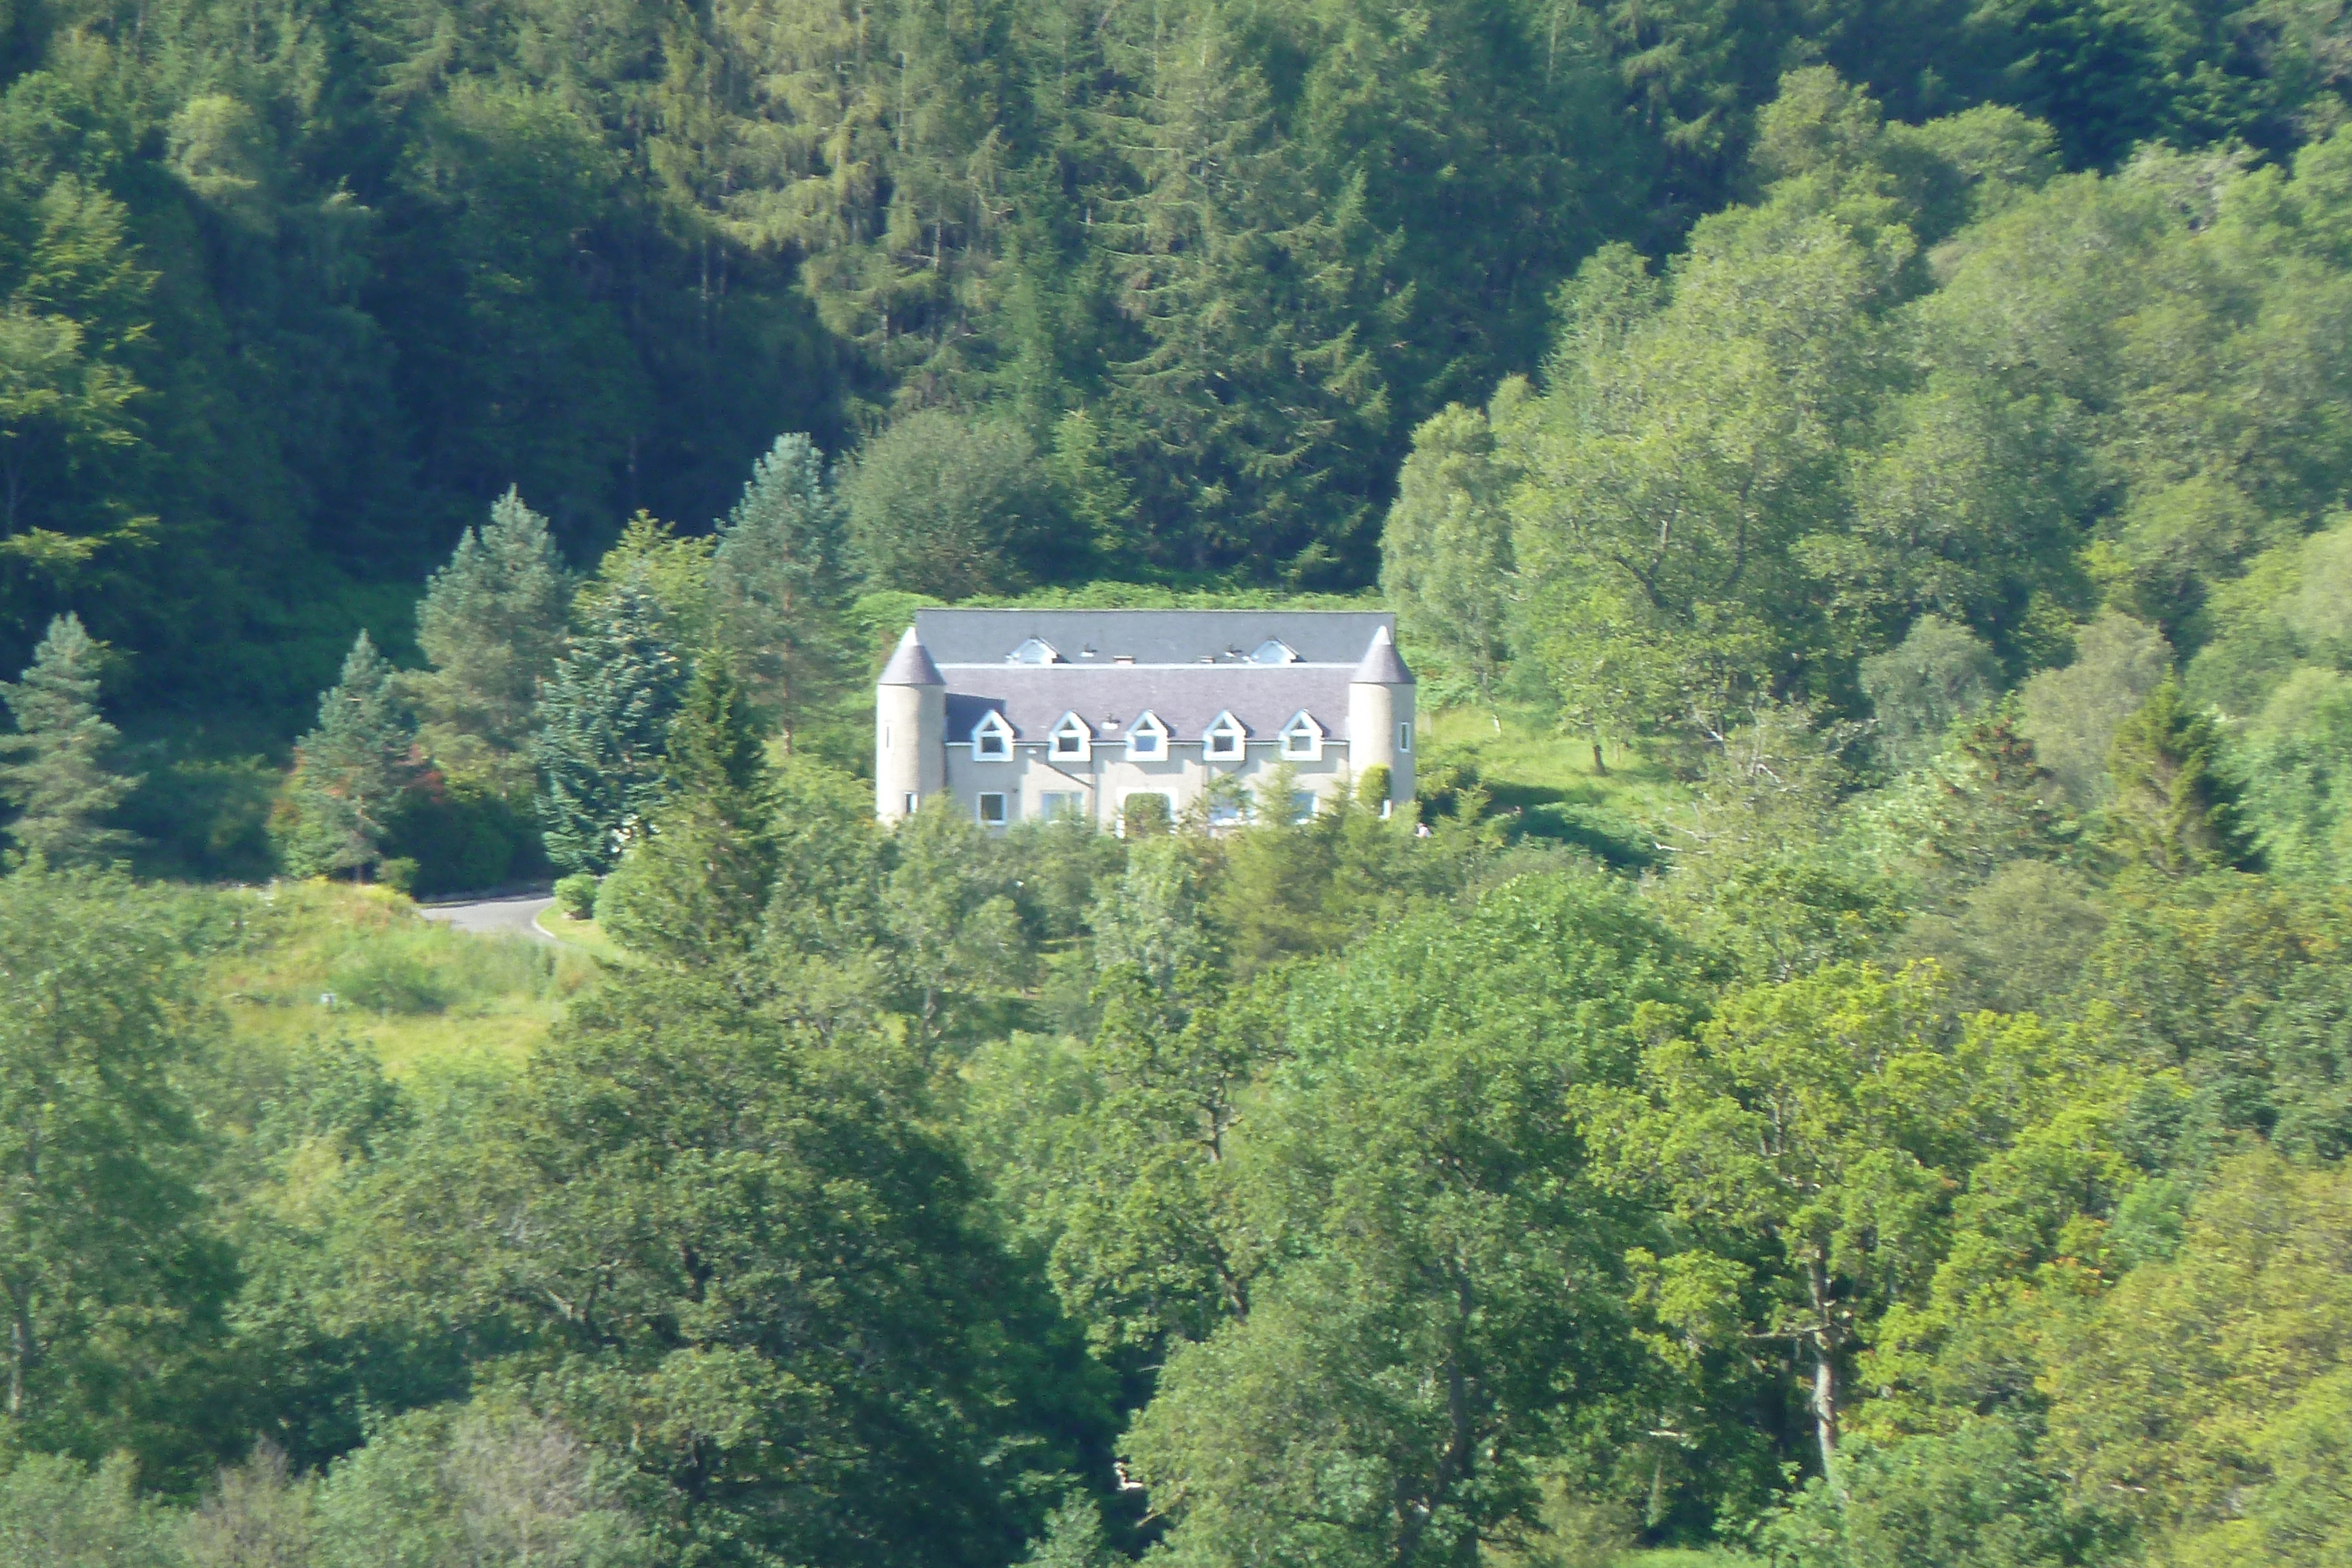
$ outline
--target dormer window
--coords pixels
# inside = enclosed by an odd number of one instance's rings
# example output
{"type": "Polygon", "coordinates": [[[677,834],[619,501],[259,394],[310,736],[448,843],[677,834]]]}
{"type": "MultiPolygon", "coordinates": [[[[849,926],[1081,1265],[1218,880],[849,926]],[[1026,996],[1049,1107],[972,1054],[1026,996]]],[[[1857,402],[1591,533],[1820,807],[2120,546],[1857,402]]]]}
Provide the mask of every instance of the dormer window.
{"type": "Polygon", "coordinates": [[[1074,713],[1065,714],[1049,733],[1049,752],[1054,761],[1087,761],[1090,759],[1092,734],[1086,722],[1074,713]]]}
{"type": "Polygon", "coordinates": [[[1034,665],[1057,664],[1065,662],[1056,650],[1040,638],[1031,637],[1020,643],[1008,656],[1008,662],[1034,665]]]}
{"type": "Polygon", "coordinates": [[[971,733],[974,760],[1009,760],[1013,758],[1013,730],[1001,712],[991,710],[983,716],[971,733]]]}
{"type": "Polygon", "coordinates": [[[1168,756],[1169,731],[1156,715],[1147,710],[1129,726],[1127,741],[1129,760],[1160,760],[1168,756]]]}
{"type": "Polygon", "coordinates": [[[1250,663],[1264,665],[1283,665],[1297,662],[1299,656],[1295,650],[1278,639],[1268,639],[1256,646],[1247,656],[1250,663]]]}
{"type": "Polygon", "coordinates": [[[1219,714],[1202,732],[1203,757],[1210,760],[1239,760],[1244,758],[1246,731],[1240,722],[1229,711],[1219,714]]]}
{"type": "Polygon", "coordinates": [[[1320,761],[1325,734],[1322,727],[1308,714],[1303,710],[1292,717],[1279,733],[1282,744],[1281,756],[1286,761],[1320,761]]]}

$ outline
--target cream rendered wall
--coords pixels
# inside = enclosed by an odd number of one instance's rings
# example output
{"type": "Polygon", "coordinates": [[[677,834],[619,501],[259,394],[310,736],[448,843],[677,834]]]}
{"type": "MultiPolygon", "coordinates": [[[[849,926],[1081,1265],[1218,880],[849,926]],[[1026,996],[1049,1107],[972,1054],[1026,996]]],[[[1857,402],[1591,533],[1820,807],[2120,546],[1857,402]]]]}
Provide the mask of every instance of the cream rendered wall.
{"type": "MultiPolygon", "coordinates": [[[[1114,829],[1120,820],[1122,801],[1129,793],[1147,790],[1172,794],[1180,814],[1202,797],[1213,776],[1237,776],[1247,789],[1283,765],[1278,740],[1248,742],[1241,762],[1203,761],[1201,742],[1174,741],[1165,760],[1128,762],[1124,741],[1096,742],[1090,762],[1053,761],[1043,745],[1017,744],[1012,760],[975,760],[969,741],[945,745],[945,785],[966,812],[977,818],[979,794],[989,791],[1007,794],[1012,821],[1034,820],[1044,814],[1044,796],[1048,792],[1080,790],[1087,795],[1087,814],[1099,827],[1114,829]]],[[[1352,776],[1346,742],[1327,739],[1319,760],[1289,762],[1297,788],[1328,799],[1348,789],[1352,776]]]]}
{"type": "Polygon", "coordinates": [[[947,763],[942,746],[945,737],[945,686],[884,685],[877,687],[876,772],[877,816],[888,822],[905,816],[905,799],[909,793],[924,800],[947,787],[947,763]]]}

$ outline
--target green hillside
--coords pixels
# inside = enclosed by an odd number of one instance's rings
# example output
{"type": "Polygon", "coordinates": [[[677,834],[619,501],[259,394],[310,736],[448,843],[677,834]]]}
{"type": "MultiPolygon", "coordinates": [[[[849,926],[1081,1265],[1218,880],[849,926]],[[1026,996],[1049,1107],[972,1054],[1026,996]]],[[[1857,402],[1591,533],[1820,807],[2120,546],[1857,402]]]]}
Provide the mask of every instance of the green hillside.
{"type": "Polygon", "coordinates": [[[704,7],[549,0],[14,9],[0,32],[0,1568],[2339,1568],[2352,1542],[2352,137],[2344,17],[2317,3],[1571,6],[1563,0],[769,0],[704,7]],[[1305,811],[1286,762],[1167,813],[982,825],[991,798],[875,820],[876,675],[918,608],[998,605],[1387,610],[1417,681],[1394,771],[1360,767],[1305,811]],[[468,935],[415,901],[549,888],[537,936],[468,935]]]}

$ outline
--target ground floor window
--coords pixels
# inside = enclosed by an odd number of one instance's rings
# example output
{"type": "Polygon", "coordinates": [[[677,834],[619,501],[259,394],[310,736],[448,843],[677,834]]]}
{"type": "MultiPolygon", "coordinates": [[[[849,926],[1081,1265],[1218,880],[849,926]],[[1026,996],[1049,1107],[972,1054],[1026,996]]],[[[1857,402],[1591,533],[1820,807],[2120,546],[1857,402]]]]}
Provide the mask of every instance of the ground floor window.
{"type": "Polygon", "coordinates": [[[1078,819],[1085,815],[1085,794],[1079,791],[1047,791],[1039,795],[1040,813],[1045,820],[1051,821],[1078,819]]]}
{"type": "Polygon", "coordinates": [[[1304,822],[1313,819],[1317,812],[1318,796],[1314,791],[1294,791],[1291,796],[1291,820],[1294,823],[1304,822]]]}
{"type": "Polygon", "coordinates": [[[1002,827],[1008,821],[1007,797],[1003,793],[984,792],[978,795],[978,819],[981,824],[987,827],[1002,827]]]}

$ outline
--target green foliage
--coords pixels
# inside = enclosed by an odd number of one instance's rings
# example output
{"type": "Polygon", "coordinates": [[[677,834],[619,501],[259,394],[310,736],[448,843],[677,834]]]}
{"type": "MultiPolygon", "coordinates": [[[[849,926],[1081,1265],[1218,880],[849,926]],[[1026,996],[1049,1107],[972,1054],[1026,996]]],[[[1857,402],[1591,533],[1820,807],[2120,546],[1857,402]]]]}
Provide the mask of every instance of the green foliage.
{"type": "Polygon", "coordinates": [[[395,810],[416,768],[414,730],[398,705],[394,674],[362,630],[346,658],[339,683],[320,697],[319,724],[298,743],[295,767],[271,818],[271,830],[288,871],[299,876],[364,872],[378,862],[395,810]]]}
{"type": "Polygon", "coordinates": [[[0,1298],[8,1320],[5,1397],[5,1427],[17,1451],[69,1450],[92,1458],[122,1447],[167,1467],[200,1460],[205,1437],[171,1421],[170,1406],[202,1392],[205,1352],[218,1337],[236,1269],[202,1197],[204,1138],[186,1085],[205,1043],[191,958],[197,911],[117,877],[63,875],[29,866],[0,880],[0,947],[11,959],[0,975],[0,1177],[10,1196],[0,1236],[0,1298]]]}
{"type": "Polygon", "coordinates": [[[627,841],[653,818],[662,796],[666,747],[687,674],[667,636],[660,606],[645,581],[625,580],[593,607],[592,622],[556,665],[541,702],[532,752],[543,783],[541,808],[549,860],[562,869],[602,873],[614,865],[627,841]]]}
{"type": "Polygon", "coordinates": [[[583,921],[594,919],[599,880],[591,873],[575,873],[559,879],[554,884],[553,893],[557,904],[569,918],[583,921]]]}
{"type": "Polygon", "coordinates": [[[1858,679],[1877,721],[1880,746],[1889,761],[1898,766],[1933,753],[1953,724],[1989,705],[1997,693],[1999,670],[1989,645],[1968,631],[1933,615],[1921,618],[1895,648],[1861,662],[1858,679]]]}
{"type": "Polygon", "coordinates": [[[2247,855],[2233,789],[2216,770],[2221,740],[2216,727],[2208,716],[2186,709],[2178,682],[2168,675],[2145,704],[2116,730],[2109,769],[2116,792],[2107,812],[2121,852],[2162,873],[2179,875],[2242,862],[2247,855]]]}
{"type": "Polygon", "coordinates": [[[2158,1549],[2186,1563],[2263,1561],[2294,1564],[2324,1563],[2341,1543],[2345,1454],[2333,1423],[2343,1408],[2347,1319],[2343,1257],[2345,1180],[2340,1170],[2296,1171],[2261,1153],[2233,1163],[2192,1208],[2178,1258],[2134,1270],[2086,1321],[2053,1371],[2052,1433],[2062,1460],[2105,1506],[2150,1526],[2158,1549]]]}
{"type": "Polygon", "coordinates": [[[2072,801],[2083,807],[2105,802],[2115,787],[2107,768],[2117,732],[2163,683],[2170,653],[2160,637],[2146,626],[2112,612],[2093,622],[2079,634],[2075,660],[2063,669],[2045,672],[2027,683],[2022,690],[2023,721],[2018,727],[2032,742],[2036,758],[2054,775],[2072,801]]]}
{"type": "Polygon", "coordinates": [[[1485,416],[1476,411],[1450,405],[1415,431],[1413,451],[1400,472],[1397,500],[1390,511],[1381,538],[1382,590],[1388,599],[1412,608],[1410,631],[1447,650],[1465,664],[1479,690],[1490,688],[1505,655],[1511,573],[1510,537],[1502,508],[1511,476],[1496,458],[1496,444],[1485,416]]]}
{"type": "Polygon", "coordinates": [[[992,587],[1016,587],[1041,574],[1056,532],[1048,497],[1039,484],[1035,452],[1029,437],[1015,425],[929,410],[908,415],[864,447],[844,485],[851,549],[869,587],[905,590],[954,601],[992,587]]]}
{"type": "Polygon", "coordinates": [[[718,530],[711,578],[718,643],[726,649],[735,676],[756,704],[790,735],[831,695],[845,674],[852,650],[835,614],[847,594],[848,508],[824,471],[821,456],[809,435],[795,434],[779,437],[773,448],[756,464],[742,496],[718,530]]]}
{"type": "Polygon", "coordinates": [[[466,530],[448,563],[429,578],[417,612],[417,645],[433,667],[405,678],[403,689],[420,717],[419,740],[444,771],[457,780],[479,780],[506,795],[529,788],[528,748],[533,706],[562,650],[571,587],[543,517],[530,510],[512,489],[493,505],[488,524],[466,530]]]}
{"type": "Polygon", "coordinates": [[[478,782],[450,782],[433,772],[421,774],[397,800],[389,816],[384,847],[414,863],[413,881],[403,891],[422,896],[495,888],[545,867],[538,825],[527,799],[511,798],[478,782]]]}
{"type": "Polygon", "coordinates": [[[1568,1405],[1594,1401],[1629,1375],[1612,1207],[1586,1171],[1568,1111],[1571,1083],[1621,1073],[1632,1051],[1636,1009],[1669,998],[1668,939],[1602,885],[1563,877],[1517,882],[1488,896],[1470,922],[1426,921],[1387,936],[1305,997],[1267,1104],[1236,1139],[1234,1208],[1276,1267],[1249,1291],[1248,1312],[1169,1358],[1157,1397],[1127,1439],[1143,1479],[1177,1504],[1166,1551],[1180,1562],[1246,1562],[1258,1551],[1335,1563],[1442,1561],[1532,1510],[1528,1459],[1568,1405]]]}
{"type": "Polygon", "coordinates": [[[1842,1494],[1817,1481],[1809,1486],[1789,1511],[1768,1523],[1760,1541],[1772,1563],[1794,1568],[1885,1568],[1931,1563],[1939,1568],[2053,1568],[2080,1562],[2085,1531],[2068,1516],[2054,1479],[2036,1461],[2029,1440],[2010,1421],[1979,1417],[1965,1421],[1950,1433],[1914,1437],[1886,1447],[1856,1442],[1841,1468],[1842,1494]]]}
{"type": "MultiPolygon", "coordinates": [[[[573,1019],[511,1093],[444,1125],[365,1194],[364,1243],[353,1255],[370,1311],[457,1325],[537,1352],[511,1367],[512,1387],[593,1450],[625,1459],[624,1486],[677,1553],[746,1562],[787,1550],[804,1562],[866,1562],[877,1549],[975,1563],[1004,1561],[1038,1521],[1034,1496],[1101,1419],[1087,1374],[1024,1278],[1007,1267],[959,1160],[921,1122],[887,1041],[869,1037],[836,1051],[804,1038],[781,1052],[772,1027],[723,1001],[724,991],[650,974],[618,985],[573,1019]],[[492,1215],[528,1213],[524,1226],[482,1223],[492,1215]]],[[[504,1439],[486,1434],[485,1462],[503,1464],[504,1439]]]]}
{"type": "Polygon", "coordinates": [[[56,617],[18,684],[0,686],[0,695],[16,722],[17,735],[0,738],[0,756],[14,759],[0,764],[0,796],[20,809],[8,831],[22,851],[58,865],[106,861],[132,843],[131,835],[103,821],[138,787],[139,779],[108,771],[105,766],[119,733],[97,711],[102,647],[89,637],[77,616],[56,617]]]}
{"type": "Polygon", "coordinates": [[[133,1465],[127,1457],[115,1457],[93,1471],[64,1457],[34,1455],[19,1460],[0,1481],[0,1546],[10,1563],[37,1568],[184,1568],[168,1514],[137,1495],[133,1465]]]}
{"type": "Polygon", "coordinates": [[[462,1564],[544,1563],[550,1568],[633,1568],[656,1562],[647,1531],[625,1509],[618,1469],[564,1428],[514,1405],[478,1402],[413,1412],[379,1427],[364,1447],[335,1466],[316,1493],[312,1551],[327,1568],[456,1568],[462,1564]]]}

